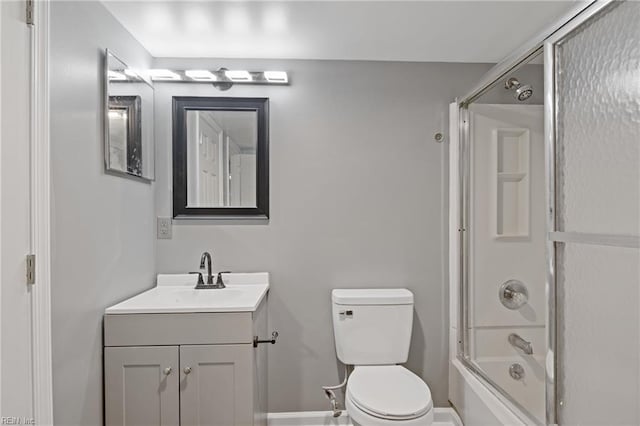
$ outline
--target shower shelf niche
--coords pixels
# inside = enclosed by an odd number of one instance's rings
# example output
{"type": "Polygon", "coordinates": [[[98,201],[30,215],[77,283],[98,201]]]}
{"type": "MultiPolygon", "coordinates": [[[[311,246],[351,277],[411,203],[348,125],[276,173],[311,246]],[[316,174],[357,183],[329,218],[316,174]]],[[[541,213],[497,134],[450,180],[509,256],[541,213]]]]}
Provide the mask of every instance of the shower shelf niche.
{"type": "Polygon", "coordinates": [[[530,185],[529,173],[530,151],[530,133],[528,128],[498,128],[493,131],[493,154],[495,169],[495,193],[494,238],[508,240],[518,240],[529,239],[529,217],[530,203],[529,199],[530,185]]]}

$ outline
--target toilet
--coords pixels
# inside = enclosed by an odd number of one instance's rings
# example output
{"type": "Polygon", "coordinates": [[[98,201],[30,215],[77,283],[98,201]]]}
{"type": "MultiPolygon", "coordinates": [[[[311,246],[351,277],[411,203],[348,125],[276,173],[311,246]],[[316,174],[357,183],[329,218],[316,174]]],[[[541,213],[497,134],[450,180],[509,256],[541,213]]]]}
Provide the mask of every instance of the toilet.
{"type": "Polygon", "coordinates": [[[408,289],[333,289],[332,294],[332,315],[337,357],[343,364],[355,366],[348,379],[345,395],[345,405],[354,426],[427,426],[433,424],[434,412],[430,389],[422,379],[401,365],[408,359],[413,317],[413,295],[408,289]]]}

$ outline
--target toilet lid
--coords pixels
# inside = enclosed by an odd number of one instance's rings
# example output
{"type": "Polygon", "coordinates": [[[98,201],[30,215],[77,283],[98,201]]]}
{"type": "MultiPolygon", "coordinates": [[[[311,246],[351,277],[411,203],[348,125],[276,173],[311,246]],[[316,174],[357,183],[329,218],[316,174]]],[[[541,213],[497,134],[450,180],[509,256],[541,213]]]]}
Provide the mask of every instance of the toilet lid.
{"type": "Polygon", "coordinates": [[[422,379],[404,367],[397,365],[383,366],[357,366],[349,378],[347,388],[347,396],[357,407],[374,416],[387,419],[404,420],[419,417],[428,412],[433,406],[430,389],[422,379]]]}

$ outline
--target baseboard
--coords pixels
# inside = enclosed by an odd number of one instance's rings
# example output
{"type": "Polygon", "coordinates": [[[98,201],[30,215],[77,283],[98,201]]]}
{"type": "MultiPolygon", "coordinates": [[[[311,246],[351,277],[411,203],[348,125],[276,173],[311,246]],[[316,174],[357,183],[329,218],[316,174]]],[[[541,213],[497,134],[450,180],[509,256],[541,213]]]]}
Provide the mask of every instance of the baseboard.
{"type": "Polygon", "coordinates": [[[331,411],[308,411],[306,412],[288,412],[268,413],[268,425],[271,426],[353,426],[345,410],[340,417],[334,418],[331,411]]]}
{"type": "MultiPolygon", "coordinates": [[[[313,412],[281,412],[268,414],[268,426],[353,426],[345,410],[340,417],[334,418],[330,411],[317,411],[313,412]]],[[[451,408],[434,408],[434,426],[463,426],[462,422],[455,411],[451,408]]]]}
{"type": "Polygon", "coordinates": [[[445,408],[435,408],[434,415],[434,423],[439,424],[448,424],[454,426],[463,426],[463,423],[454,408],[449,407],[445,408]]]}

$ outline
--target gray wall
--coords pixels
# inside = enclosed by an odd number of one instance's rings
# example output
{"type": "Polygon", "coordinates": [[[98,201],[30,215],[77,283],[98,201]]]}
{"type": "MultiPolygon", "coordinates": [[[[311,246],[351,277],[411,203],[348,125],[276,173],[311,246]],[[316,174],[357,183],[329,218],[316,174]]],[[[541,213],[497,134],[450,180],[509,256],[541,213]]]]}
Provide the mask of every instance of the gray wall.
{"type": "Polygon", "coordinates": [[[107,11],[99,2],[51,2],[51,135],[52,153],[52,256],[52,304],[54,417],[56,425],[102,425],[102,315],[105,307],[153,285],[155,268],[155,248],[154,191],[152,185],[105,174],[103,157],[102,108],[102,57],[104,48],[111,48],[132,66],[148,66],[152,58],[107,11]]]}
{"type": "Polygon", "coordinates": [[[155,67],[200,68],[282,69],[291,72],[291,87],[238,86],[224,93],[209,86],[168,83],[156,84],[156,126],[157,162],[156,208],[158,216],[171,216],[171,95],[226,96],[264,96],[270,98],[271,220],[267,223],[196,223],[174,222],[173,239],[158,241],[158,272],[182,272],[197,269],[200,252],[208,250],[213,253],[215,270],[268,271],[273,275],[270,297],[270,325],[281,333],[279,343],[269,349],[269,411],[324,410],[328,407],[320,386],[338,383],[340,368],[336,360],[330,311],[330,289],[341,287],[406,287],[414,291],[416,313],[408,368],[425,378],[430,386],[437,406],[447,405],[448,307],[447,284],[447,143],[439,144],[432,139],[435,132],[447,130],[448,103],[471,87],[490,65],[476,64],[228,60],[224,61],[156,59],[155,67]]]}

